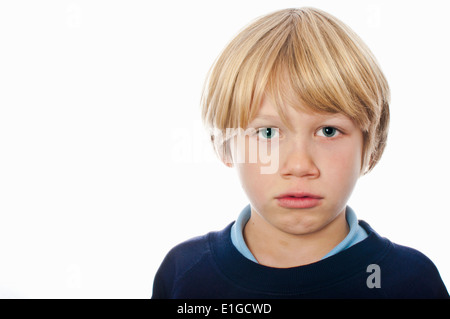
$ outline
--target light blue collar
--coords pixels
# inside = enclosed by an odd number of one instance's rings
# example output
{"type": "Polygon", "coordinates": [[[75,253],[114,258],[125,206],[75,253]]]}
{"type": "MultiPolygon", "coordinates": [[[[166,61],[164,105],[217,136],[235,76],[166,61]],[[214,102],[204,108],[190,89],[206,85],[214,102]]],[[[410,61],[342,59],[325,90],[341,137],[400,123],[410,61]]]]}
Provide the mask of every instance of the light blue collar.
{"type": "MultiPolygon", "coordinates": [[[[350,230],[346,237],[326,255],[321,259],[324,259],[336,254],[352,246],[368,237],[367,233],[359,224],[355,212],[348,206],[346,206],[346,219],[349,226],[350,230]]],[[[241,254],[253,262],[258,263],[257,261],[248,248],[243,237],[243,230],[251,215],[251,207],[249,203],[241,212],[231,229],[231,239],[233,244],[241,254]]]]}
{"type": "Polygon", "coordinates": [[[257,261],[246,245],[243,235],[243,231],[246,224],[250,218],[251,214],[251,208],[250,203],[242,210],[238,217],[238,218],[231,228],[231,239],[233,244],[242,255],[254,262],[258,263],[257,261]]]}

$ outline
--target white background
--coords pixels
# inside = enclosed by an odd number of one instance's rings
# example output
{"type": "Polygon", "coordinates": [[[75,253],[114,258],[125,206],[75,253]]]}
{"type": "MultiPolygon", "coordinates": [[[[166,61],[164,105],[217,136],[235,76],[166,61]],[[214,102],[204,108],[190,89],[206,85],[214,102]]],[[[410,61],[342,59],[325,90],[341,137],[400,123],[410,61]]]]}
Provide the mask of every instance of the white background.
{"type": "Polygon", "coordinates": [[[5,1],[0,1],[0,296],[24,298],[150,298],[155,273],[169,249],[183,240],[228,226],[248,202],[234,170],[226,167],[216,159],[200,121],[200,97],[206,73],[223,48],[240,29],[259,16],[288,7],[314,6],[333,14],[353,28],[372,49],[388,79],[392,90],[391,126],[387,149],[381,161],[372,173],[360,179],[349,202],[359,218],[367,221],[380,234],[395,242],[416,248],[428,256],[437,266],[446,285],[450,287],[449,231],[450,127],[449,77],[450,73],[448,33],[450,29],[448,1],[230,1],[94,1],[5,1]]]}

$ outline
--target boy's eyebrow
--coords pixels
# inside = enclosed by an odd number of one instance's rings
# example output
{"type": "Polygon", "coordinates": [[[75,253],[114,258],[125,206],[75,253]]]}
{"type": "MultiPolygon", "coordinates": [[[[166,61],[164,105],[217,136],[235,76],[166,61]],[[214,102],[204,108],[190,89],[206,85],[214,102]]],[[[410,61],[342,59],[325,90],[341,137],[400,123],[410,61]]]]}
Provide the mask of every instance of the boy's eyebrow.
{"type": "Polygon", "coordinates": [[[279,116],[266,114],[259,114],[261,115],[257,115],[253,120],[266,119],[273,119],[278,120],[280,119],[279,116]]]}
{"type": "Polygon", "coordinates": [[[268,121],[277,125],[282,125],[282,122],[279,116],[275,115],[265,114],[258,114],[254,119],[249,122],[249,125],[255,125],[258,123],[264,123],[264,121],[268,121]]]}
{"type": "MultiPolygon", "coordinates": [[[[314,114],[315,119],[312,119],[312,121],[316,121],[320,122],[330,120],[336,120],[346,125],[347,123],[350,124],[354,125],[353,121],[345,115],[340,113],[337,113],[333,114],[314,114]]],[[[258,114],[249,124],[263,120],[269,120],[274,121],[280,124],[281,124],[281,120],[279,116],[275,115],[267,114],[258,114]]]]}

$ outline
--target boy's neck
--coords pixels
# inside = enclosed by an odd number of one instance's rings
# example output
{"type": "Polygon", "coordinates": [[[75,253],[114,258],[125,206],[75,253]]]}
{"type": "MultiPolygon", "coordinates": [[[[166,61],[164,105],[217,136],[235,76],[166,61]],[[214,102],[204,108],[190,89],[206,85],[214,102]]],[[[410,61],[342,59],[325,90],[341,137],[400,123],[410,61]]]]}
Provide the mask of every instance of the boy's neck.
{"type": "Polygon", "coordinates": [[[320,260],[346,237],[349,232],[349,227],[345,215],[345,208],[336,218],[323,228],[313,233],[302,235],[288,234],[272,226],[257,213],[252,211],[251,216],[245,227],[243,232],[245,241],[249,249],[258,262],[263,265],[276,268],[287,268],[300,266],[316,262],[320,260]]]}

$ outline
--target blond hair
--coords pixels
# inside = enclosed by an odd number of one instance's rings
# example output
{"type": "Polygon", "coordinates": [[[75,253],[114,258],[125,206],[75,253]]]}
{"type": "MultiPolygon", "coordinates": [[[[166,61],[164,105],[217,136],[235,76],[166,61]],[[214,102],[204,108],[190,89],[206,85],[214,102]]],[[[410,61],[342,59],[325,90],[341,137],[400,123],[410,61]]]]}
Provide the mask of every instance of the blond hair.
{"type": "MultiPolygon", "coordinates": [[[[281,119],[290,128],[284,109],[285,105],[290,105],[308,111],[323,113],[341,113],[352,119],[363,132],[363,145],[361,174],[366,174],[377,164],[384,150],[388,134],[390,90],[387,82],[376,60],[370,50],[350,28],[333,16],[321,10],[313,8],[300,8],[280,10],[259,18],[244,29],[230,42],[215,62],[208,75],[202,97],[202,119],[207,128],[216,131],[223,132],[228,128],[245,128],[256,115],[264,95],[269,95],[276,104],[281,119]]],[[[217,155],[223,160],[230,157],[229,145],[226,140],[215,140],[216,133],[210,135],[217,155]]]]}

